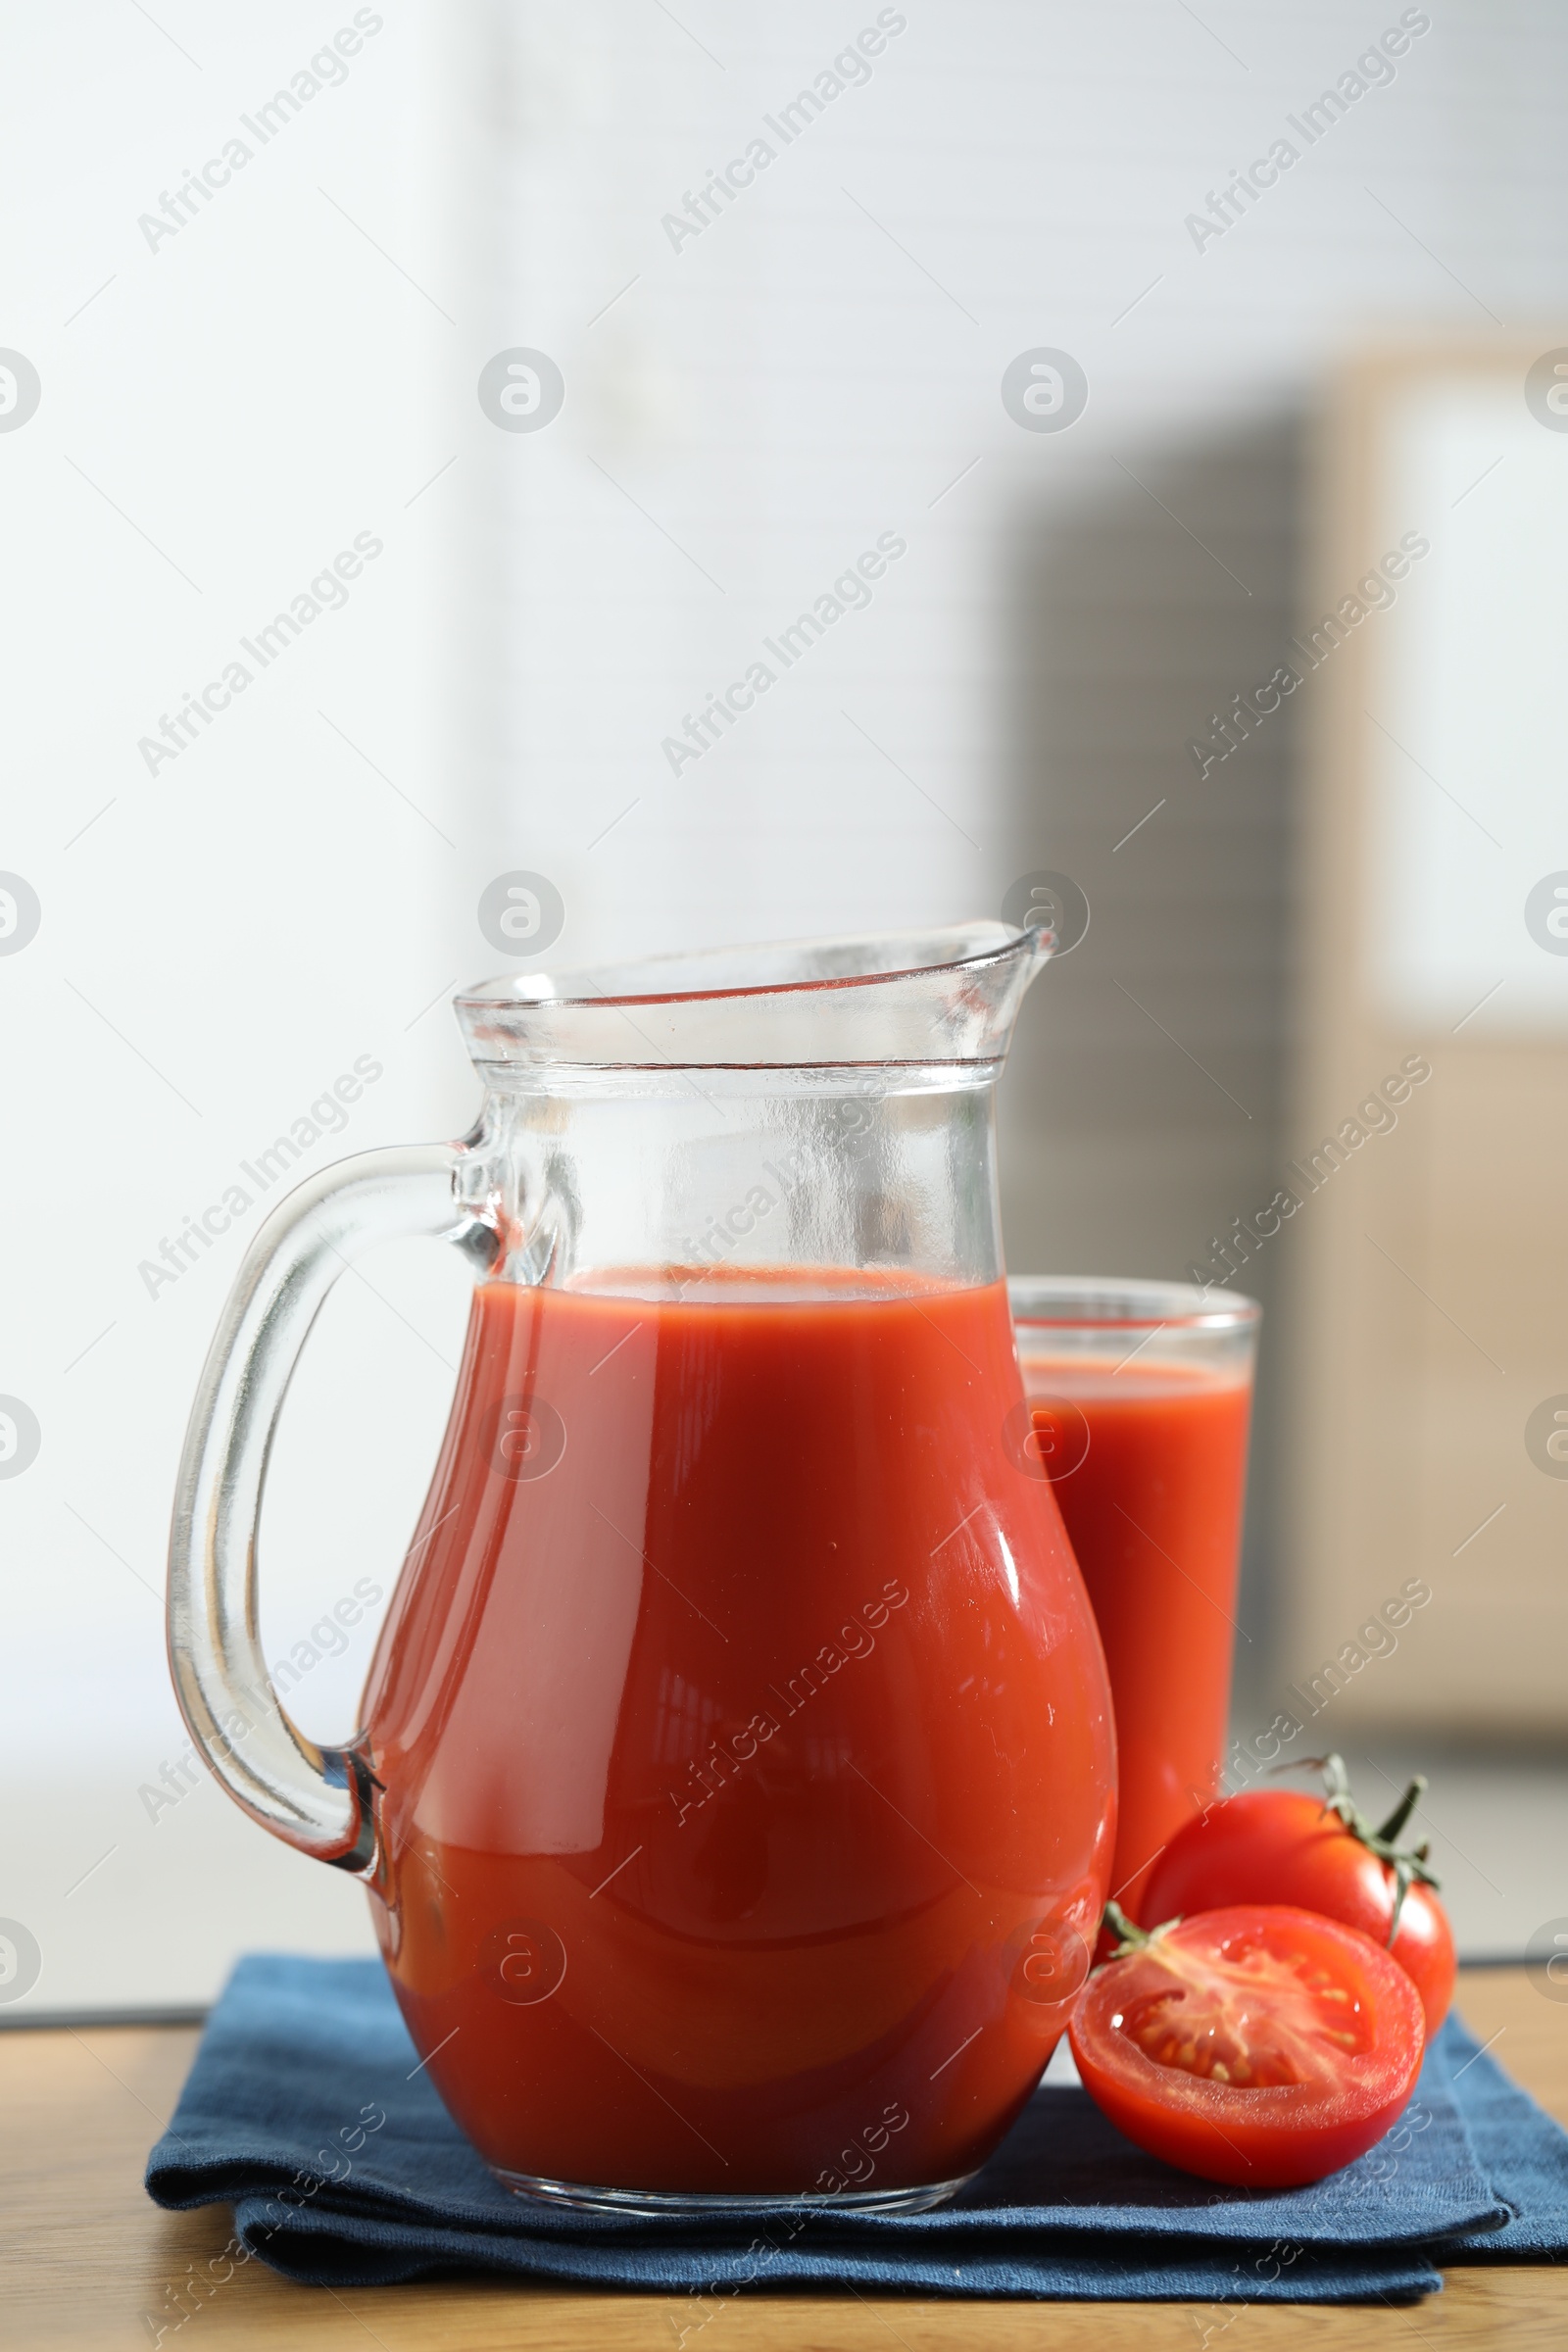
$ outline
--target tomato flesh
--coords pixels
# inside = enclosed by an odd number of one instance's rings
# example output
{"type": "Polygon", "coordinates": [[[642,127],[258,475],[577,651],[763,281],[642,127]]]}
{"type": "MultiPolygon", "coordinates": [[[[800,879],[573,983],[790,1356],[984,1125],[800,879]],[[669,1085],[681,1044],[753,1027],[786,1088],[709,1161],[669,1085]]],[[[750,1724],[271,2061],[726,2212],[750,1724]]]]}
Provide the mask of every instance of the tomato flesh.
{"type": "Polygon", "coordinates": [[[1094,1973],[1078,1999],[1068,2032],[1083,2084],[1118,2129],[1146,2151],[1204,2178],[1241,2186],[1275,2187],[1320,2180],[1370,2148],[1404,2109],[1419,2070],[1426,2037],[1420,1997],[1405,1970],[1355,1929],[1290,1906],[1250,1905],[1199,1914],[1094,1973]]]}
{"type": "Polygon", "coordinates": [[[1417,1882],[1408,1888],[1394,1942],[1388,1944],[1396,1898],[1395,1871],[1352,1836],[1317,1796],[1295,1789],[1242,1791],[1184,1827],[1152,1864],[1139,1907],[1143,1925],[1236,1904],[1288,1904],[1315,1911],[1356,1928],[1390,1950],[1421,1992],[1429,2040],[1438,2032],[1451,2001],[1457,1970],[1454,1944],[1446,1916],[1435,1893],[1417,1882]]]}

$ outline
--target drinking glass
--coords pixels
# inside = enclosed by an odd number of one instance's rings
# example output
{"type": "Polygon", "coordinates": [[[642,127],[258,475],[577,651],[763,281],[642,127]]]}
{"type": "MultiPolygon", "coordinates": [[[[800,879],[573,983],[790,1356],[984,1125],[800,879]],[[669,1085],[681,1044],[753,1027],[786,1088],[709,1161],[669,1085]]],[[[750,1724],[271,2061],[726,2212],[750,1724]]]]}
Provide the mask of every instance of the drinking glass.
{"type": "Polygon", "coordinates": [[[1250,1298],[1169,1283],[1095,1277],[1021,1276],[1007,1285],[1033,1430],[1024,1445],[1057,1498],[1099,1623],[1111,1686],[1119,1757],[1119,1815],[1110,1891],[1134,1919],[1152,1864],[1176,1831],[1212,1799],[1222,1763],[1228,1723],[1250,1405],[1260,1307],[1250,1298]]]}

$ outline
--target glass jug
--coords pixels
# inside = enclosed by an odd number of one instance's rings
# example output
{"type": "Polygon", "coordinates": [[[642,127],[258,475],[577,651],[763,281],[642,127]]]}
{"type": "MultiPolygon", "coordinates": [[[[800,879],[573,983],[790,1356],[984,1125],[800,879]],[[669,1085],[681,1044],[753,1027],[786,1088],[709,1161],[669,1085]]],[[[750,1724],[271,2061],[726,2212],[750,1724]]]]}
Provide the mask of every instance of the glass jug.
{"type": "Polygon", "coordinates": [[[1000,1250],[992,1096],[1016,1010],[1051,937],[988,922],[931,934],[730,952],[483,984],[456,1000],[486,1100],[463,1143],[365,1152],[311,1178],[270,1218],[247,1257],[206,1365],[184,1452],[171,1544],[170,1644],[178,1698],[198,1746],[240,1806],[285,1840],[365,1880],[383,1957],[414,2042],[446,2105],[495,2171],[516,2191],[587,2208],[706,2211],[808,2197],[873,2211],[932,2206],[977,2170],[1030,2095],[1090,1964],[1114,1838],[1113,1741],[1102,1653],[1052,1489],[1034,1461],[1000,1250]],[[468,1257],[477,1287],[449,1426],[368,1674],[361,1731],[342,1748],[318,1746],[289,1719],[270,1683],[257,1633],[256,1531],[270,1439],[299,1347],[336,1275],[380,1238],[438,1235],[468,1257]]]}

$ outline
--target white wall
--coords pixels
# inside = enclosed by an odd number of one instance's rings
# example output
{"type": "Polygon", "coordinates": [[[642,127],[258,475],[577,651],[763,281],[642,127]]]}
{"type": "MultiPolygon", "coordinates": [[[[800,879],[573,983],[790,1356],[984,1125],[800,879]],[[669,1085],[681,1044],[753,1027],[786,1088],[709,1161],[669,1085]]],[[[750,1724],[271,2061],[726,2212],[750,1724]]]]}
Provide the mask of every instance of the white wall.
{"type": "MultiPolygon", "coordinates": [[[[2,863],[31,883],[42,908],[36,939],[0,964],[7,1073],[0,1389],[25,1400],[42,1430],[37,1462],[0,1488],[0,1743],[10,1822],[0,1912],[28,1924],[44,1953],[33,2004],[183,1998],[209,1989],[233,1942],[365,1936],[361,1893],[271,1849],[206,1783],[153,1819],[137,1793],[185,1744],[163,1660],[163,1552],[183,1419],[221,1298],[270,1198],[241,1171],[359,1059],[382,1072],[298,1171],[351,1150],[462,1125],[473,1093],[431,1000],[478,958],[453,919],[430,850],[470,823],[463,776],[442,759],[443,608],[453,589],[446,487],[408,503],[448,453],[428,304],[367,238],[428,287],[441,287],[439,84],[420,19],[391,10],[346,71],[265,144],[238,124],[352,20],[353,9],[154,10],[99,6],[9,14],[5,170],[11,232],[4,333],[40,373],[37,415],[0,441],[8,798],[2,863]],[[269,667],[240,648],[362,532],[382,551],[269,667]],[[195,219],[151,246],[137,220],[237,131],[254,153],[195,219]],[[237,656],[253,678],[177,758],[146,760],[137,743],[237,656]],[[177,1279],[158,1280],[161,1244],[238,1186],[252,1201],[177,1279]]],[[[355,1580],[400,1552],[450,1376],[397,1310],[430,1326],[450,1357],[461,1301],[440,1296],[444,1267],[414,1261],[346,1285],[284,1433],[263,1618],[275,1654],[355,1580]]],[[[314,1729],[347,1728],[367,1650],[315,1671],[300,1707],[314,1729]]]]}
{"type": "MultiPolygon", "coordinates": [[[[31,1924],[45,1962],[28,2006],[202,1997],[245,1943],[364,1941],[359,1890],[274,1847],[204,1786],[151,1823],[136,1792],[182,1744],[161,1655],[162,1547],[180,1434],[203,1348],[260,1205],[156,1298],[137,1269],[361,1054],[385,1073],[310,1157],[465,1125],[473,1096],[441,999],[497,958],[473,919],[481,887],[514,865],[547,872],[566,901],[558,957],[988,912],[1052,825],[1051,770],[1018,771],[1013,556],[1191,439],[1212,443],[1305,397],[1338,349],[1400,329],[1546,321],[1561,294],[1561,16],[1547,8],[1454,6],[1245,220],[1197,252],[1183,219],[1399,16],[1388,8],[910,6],[865,85],[845,90],[724,217],[673,251],[661,220],[873,21],[876,8],[607,1],[449,11],[383,0],[381,30],[174,236],[150,249],[137,220],[354,18],[351,7],[79,4],[6,14],[7,344],[39,369],[38,414],[0,440],[8,802],[0,863],[37,891],[42,927],[0,970],[7,1059],[0,1387],[38,1415],[39,1458],[0,1490],[0,1741],[11,1823],[0,1913],[31,1924]],[[907,541],[868,611],[852,612],[700,762],[671,775],[660,741],[884,531],[907,541]],[[342,611],[325,613],[176,760],[149,772],[136,743],[362,530],[385,543],[342,611]],[[1065,346],[1089,372],[1088,413],[1062,435],[1020,432],[998,396],[1006,363],[1035,345],[1065,346]],[[480,367],[512,345],[544,348],[565,374],[566,405],[543,433],[499,432],[474,396],[480,367]]],[[[455,1271],[411,1248],[348,1283],[322,1319],[281,1437],[264,1577],[268,1641],[283,1647],[361,1573],[388,1581],[433,1446],[463,1309],[455,1271]]],[[[314,1672],[299,1712],[323,1735],[348,1729],[365,1646],[314,1672]]],[[[1150,805],[1148,767],[1187,775],[1174,742],[1106,792],[1110,839],[1150,805]]],[[[1049,1127],[1030,1132],[1031,1188],[1042,1200],[1082,1200],[1049,1127]]],[[[1167,856],[1156,821],[1140,838],[1137,890],[1158,894],[1167,856]]],[[[1048,1218],[1032,1253],[1070,1253],[1048,1218]]]]}

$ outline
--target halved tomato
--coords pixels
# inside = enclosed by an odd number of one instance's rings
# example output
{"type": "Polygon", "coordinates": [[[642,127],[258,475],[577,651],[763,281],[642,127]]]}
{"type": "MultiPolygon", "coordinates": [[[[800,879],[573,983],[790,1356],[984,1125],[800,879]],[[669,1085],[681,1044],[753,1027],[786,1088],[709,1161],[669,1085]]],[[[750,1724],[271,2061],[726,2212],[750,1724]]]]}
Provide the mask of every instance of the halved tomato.
{"type": "Polygon", "coordinates": [[[1147,1935],[1131,1927],[1117,1956],[1090,1976],[1072,2015],[1068,2034],[1081,2079],[1101,2109],[1137,2146],[1184,2170],[1238,2186],[1274,2187],[1314,2181],[1357,2158],[1387,2131],[1407,2103],[1420,2067],[1425,2037],[1421,1998],[1406,1971],[1359,1931],[1294,1907],[1254,1905],[1218,1910],[1173,1922],[1147,1935]]]}

